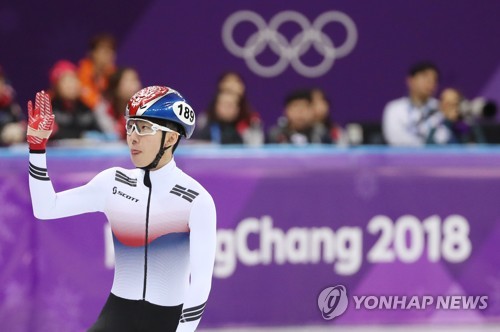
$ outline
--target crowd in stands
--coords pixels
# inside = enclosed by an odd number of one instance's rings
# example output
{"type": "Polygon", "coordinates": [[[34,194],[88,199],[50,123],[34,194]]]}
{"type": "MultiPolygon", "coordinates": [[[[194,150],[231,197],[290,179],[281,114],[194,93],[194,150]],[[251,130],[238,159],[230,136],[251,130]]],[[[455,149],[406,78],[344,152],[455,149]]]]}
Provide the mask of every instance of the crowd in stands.
{"type": "MultiPolygon", "coordinates": [[[[446,87],[440,92],[439,99],[434,97],[438,91],[439,69],[432,62],[419,62],[410,67],[406,79],[408,94],[387,103],[378,126],[379,135],[372,141],[363,138],[363,124],[349,124],[344,128],[334,121],[330,101],[326,92],[317,87],[298,88],[284,96],[282,115],[266,131],[259,113],[248,99],[245,81],[239,73],[232,71],[223,73],[217,81],[212,99],[203,112],[198,112],[197,129],[193,138],[197,142],[205,142],[215,144],[238,144],[258,146],[268,143],[301,145],[314,144],[387,144],[393,146],[413,146],[457,144],[490,143],[482,129],[484,124],[493,123],[496,115],[496,105],[479,101],[475,103],[468,101],[456,87],[446,87]]],[[[87,55],[77,63],[62,59],[53,64],[48,77],[50,94],[56,121],[51,142],[88,139],[119,141],[126,138],[124,113],[127,102],[134,93],[142,88],[140,75],[134,68],[116,66],[116,43],[112,35],[96,35],[89,43],[87,55]]],[[[22,143],[25,139],[26,125],[22,110],[15,98],[15,92],[4,71],[0,66],[0,146],[22,143]]]]}

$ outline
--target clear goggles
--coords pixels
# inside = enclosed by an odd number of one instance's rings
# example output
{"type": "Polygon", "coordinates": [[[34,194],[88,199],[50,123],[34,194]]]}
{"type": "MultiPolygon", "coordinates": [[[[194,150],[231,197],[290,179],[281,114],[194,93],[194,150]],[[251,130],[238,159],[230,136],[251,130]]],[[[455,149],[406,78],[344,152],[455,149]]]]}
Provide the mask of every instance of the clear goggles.
{"type": "Polygon", "coordinates": [[[158,130],[179,134],[175,131],[166,127],[157,124],[147,120],[138,118],[127,118],[125,127],[127,135],[131,135],[135,129],[136,133],[140,136],[155,135],[158,130]]]}

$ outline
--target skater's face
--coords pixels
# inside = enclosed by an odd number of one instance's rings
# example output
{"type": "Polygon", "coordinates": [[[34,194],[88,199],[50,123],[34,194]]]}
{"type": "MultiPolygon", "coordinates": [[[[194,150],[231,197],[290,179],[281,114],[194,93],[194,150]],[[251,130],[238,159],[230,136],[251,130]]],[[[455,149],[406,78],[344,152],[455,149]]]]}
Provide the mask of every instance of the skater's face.
{"type": "MultiPolygon", "coordinates": [[[[152,135],[139,135],[135,129],[129,134],[127,134],[127,143],[129,147],[132,161],[137,168],[144,167],[150,164],[156,156],[160,148],[162,135],[162,131],[158,130],[152,135]]],[[[179,134],[169,130],[166,134],[164,146],[166,147],[173,146],[177,141],[179,134]]],[[[165,153],[157,168],[162,166],[171,159],[172,149],[170,148],[165,153]]],[[[148,129],[143,127],[143,132],[148,129]]]]}

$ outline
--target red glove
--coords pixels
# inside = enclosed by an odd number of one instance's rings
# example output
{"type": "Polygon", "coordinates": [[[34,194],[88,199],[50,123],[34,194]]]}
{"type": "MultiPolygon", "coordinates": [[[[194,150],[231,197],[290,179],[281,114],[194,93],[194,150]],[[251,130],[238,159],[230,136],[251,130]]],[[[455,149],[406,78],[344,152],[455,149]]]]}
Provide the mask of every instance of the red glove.
{"type": "Polygon", "coordinates": [[[28,119],[27,140],[29,144],[30,152],[44,152],[45,150],[47,141],[53,129],[54,117],[49,95],[43,91],[36,93],[35,105],[33,110],[32,100],[28,102],[28,119]]]}

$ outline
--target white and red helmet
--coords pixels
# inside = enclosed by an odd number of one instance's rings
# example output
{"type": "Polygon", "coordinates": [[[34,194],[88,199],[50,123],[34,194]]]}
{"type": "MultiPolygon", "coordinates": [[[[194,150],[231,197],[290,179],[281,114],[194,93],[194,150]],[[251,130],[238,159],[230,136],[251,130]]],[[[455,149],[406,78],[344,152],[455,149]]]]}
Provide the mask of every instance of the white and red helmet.
{"type": "Polygon", "coordinates": [[[126,108],[126,117],[144,117],[154,119],[158,119],[170,121],[178,124],[182,126],[184,130],[184,134],[186,138],[190,138],[195,129],[195,113],[192,108],[182,96],[177,91],[165,86],[149,86],[135,93],[129,101],[126,108]]]}

